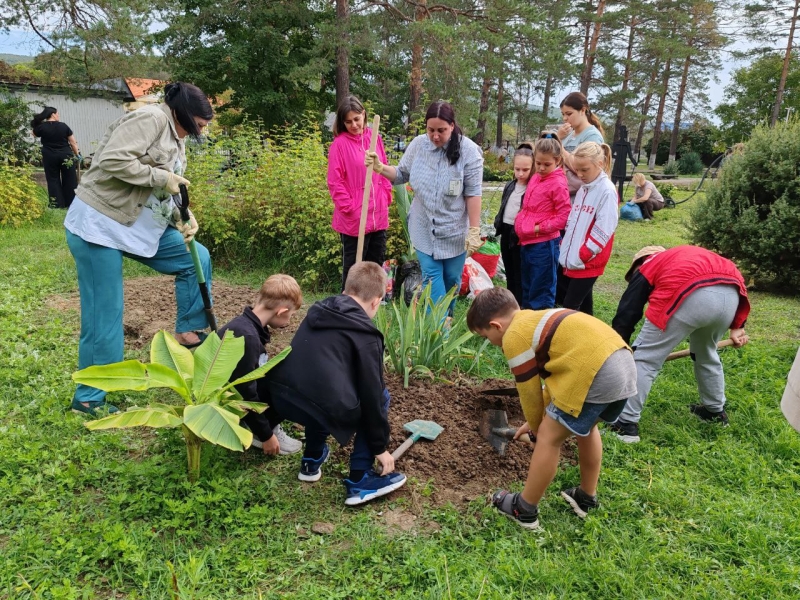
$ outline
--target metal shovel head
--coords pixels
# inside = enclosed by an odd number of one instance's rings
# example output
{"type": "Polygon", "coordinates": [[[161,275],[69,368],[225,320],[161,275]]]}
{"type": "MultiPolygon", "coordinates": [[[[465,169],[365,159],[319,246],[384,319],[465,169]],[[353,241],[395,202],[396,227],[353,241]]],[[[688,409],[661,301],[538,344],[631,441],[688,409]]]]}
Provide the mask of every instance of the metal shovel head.
{"type": "Polygon", "coordinates": [[[423,438],[427,440],[435,440],[444,428],[435,422],[423,420],[414,420],[404,425],[404,429],[410,432],[416,439],[423,438]]]}
{"type": "Polygon", "coordinates": [[[506,412],[502,410],[491,409],[484,412],[479,425],[479,431],[482,437],[497,451],[500,456],[504,457],[509,440],[493,431],[497,429],[504,429],[508,427],[508,420],[506,412]]]}
{"type": "Polygon", "coordinates": [[[504,388],[487,390],[483,390],[481,393],[485,395],[493,396],[514,397],[518,397],[519,395],[518,389],[515,387],[510,388],[504,388]]]}

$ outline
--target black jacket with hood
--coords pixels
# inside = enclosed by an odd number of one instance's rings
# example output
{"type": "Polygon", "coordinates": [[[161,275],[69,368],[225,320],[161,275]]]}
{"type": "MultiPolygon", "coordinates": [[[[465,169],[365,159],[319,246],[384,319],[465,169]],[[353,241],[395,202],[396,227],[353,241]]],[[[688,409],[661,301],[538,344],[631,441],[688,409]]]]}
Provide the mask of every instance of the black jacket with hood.
{"type": "Polygon", "coordinates": [[[384,339],[382,335],[359,304],[348,295],[337,295],[316,303],[311,307],[292,340],[292,350],[284,360],[266,375],[272,404],[283,418],[302,424],[312,419],[329,431],[341,445],[346,444],[357,430],[363,430],[372,453],[377,455],[385,452],[389,442],[388,414],[382,410],[384,389],[383,368],[384,339]]]}

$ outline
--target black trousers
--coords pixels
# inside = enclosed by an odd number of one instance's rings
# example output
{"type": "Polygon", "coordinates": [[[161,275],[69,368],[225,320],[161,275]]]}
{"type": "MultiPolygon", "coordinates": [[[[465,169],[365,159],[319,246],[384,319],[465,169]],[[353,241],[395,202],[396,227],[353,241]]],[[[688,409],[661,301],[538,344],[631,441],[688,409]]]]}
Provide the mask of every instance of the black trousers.
{"type": "Polygon", "coordinates": [[[77,185],[77,158],[69,151],[55,151],[43,146],[42,151],[43,163],[50,201],[50,205],[55,208],[69,208],[74,198],[77,185]]]}
{"type": "Polygon", "coordinates": [[[577,310],[589,315],[593,315],[593,301],[592,288],[598,277],[586,278],[572,278],[567,276],[563,273],[563,269],[559,266],[557,278],[556,304],[568,309],[577,310]]]}
{"type": "MultiPolygon", "coordinates": [[[[386,246],[386,229],[365,234],[362,260],[376,263],[382,266],[385,260],[386,246]]],[[[358,237],[344,234],[340,234],[342,249],[342,290],[344,290],[347,277],[350,269],[356,262],[356,257],[358,241],[358,237]]]]}
{"type": "Polygon", "coordinates": [[[501,223],[500,243],[501,253],[505,270],[507,283],[507,287],[512,293],[520,306],[522,306],[522,267],[519,240],[512,225],[501,223]]]}

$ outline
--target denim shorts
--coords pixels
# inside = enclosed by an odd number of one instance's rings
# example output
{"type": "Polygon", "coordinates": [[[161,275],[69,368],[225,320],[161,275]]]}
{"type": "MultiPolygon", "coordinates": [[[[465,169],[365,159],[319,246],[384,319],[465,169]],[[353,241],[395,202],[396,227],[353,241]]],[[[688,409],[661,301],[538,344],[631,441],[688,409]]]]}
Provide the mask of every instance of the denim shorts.
{"type": "Polygon", "coordinates": [[[608,422],[613,422],[617,420],[626,405],[627,399],[623,399],[605,404],[584,403],[581,411],[579,415],[575,417],[561,410],[551,403],[546,408],[546,413],[553,419],[565,427],[574,434],[581,437],[588,436],[593,426],[600,420],[608,422]]]}

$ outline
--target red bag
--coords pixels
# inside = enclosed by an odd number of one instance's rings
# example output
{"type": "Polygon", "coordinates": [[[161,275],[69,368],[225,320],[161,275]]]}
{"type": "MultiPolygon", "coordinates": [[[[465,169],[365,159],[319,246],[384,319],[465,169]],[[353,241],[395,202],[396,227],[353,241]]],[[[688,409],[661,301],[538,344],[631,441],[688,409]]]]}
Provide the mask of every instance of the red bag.
{"type": "Polygon", "coordinates": [[[478,251],[473,253],[471,257],[480,264],[491,278],[495,277],[497,271],[500,255],[490,255],[482,254],[478,251]]]}

